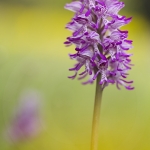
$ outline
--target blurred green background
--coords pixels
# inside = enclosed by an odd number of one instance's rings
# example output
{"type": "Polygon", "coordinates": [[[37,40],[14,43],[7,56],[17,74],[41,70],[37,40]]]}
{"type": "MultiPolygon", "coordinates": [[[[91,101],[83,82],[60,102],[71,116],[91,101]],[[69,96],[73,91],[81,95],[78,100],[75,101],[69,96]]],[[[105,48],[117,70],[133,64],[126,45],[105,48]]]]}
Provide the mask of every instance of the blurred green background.
{"type": "MultiPolygon", "coordinates": [[[[82,86],[78,80],[73,81],[66,78],[70,73],[67,68],[72,67],[73,63],[68,57],[68,53],[73,52],[73,47],[65,48],[63,43],[70,32],[64,29],[66,23],[69,22],[73,14],[63,9],[65,3],[70,2],[66,0],[55,1],[53,0],[0,0],[0,133],[0,150],[76,150],[90,150],[90,144],[91,128],[95,89],[95,85],[82,86]],[[43,96],[43,113],[46,129],[39,135],[35,138],[15,145],[10,144],[5,140],[4,135],[5,129],[9,123],[12,112],[17,104],[21,93],[27,89],[34,89],[39,91],[43,96]]],[[[130,79],[134,80],[135,91],[127,91],[123,89],[121,91],[117,90],[115,86],[110,86],[104,90],[100,122],[99,139],[99,150],[150,150],[150,83],[149,79],[150,75],[150,43],[149,12],[149,1],[126,0],[127,7],[125,7],[121,13],[127,15],[128,17],[133,16],[133,22],[122,29],[129,29],[129,39],[133,39],[134,43],[134,48],[129,52],[134,54],[132,60],[135,65],[130,73],[130,79]],[[142,6],[148,6],[142,8],[142,6]]]]}

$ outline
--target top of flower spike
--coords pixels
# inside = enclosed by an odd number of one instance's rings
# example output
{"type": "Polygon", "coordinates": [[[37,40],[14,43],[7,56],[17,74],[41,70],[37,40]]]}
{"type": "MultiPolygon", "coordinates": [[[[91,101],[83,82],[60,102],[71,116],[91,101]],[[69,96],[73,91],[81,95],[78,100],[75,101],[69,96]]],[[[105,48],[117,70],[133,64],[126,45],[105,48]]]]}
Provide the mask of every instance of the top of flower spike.
{"type": "Polygon", "coordinates": [[[77,59],[77,64],[72,68],[68,70],[75,71],[75,75],[68,77],[74,79],[77,75],[81,67],[85,66],[85,71],[80,73],[79,74],[79,79],[82,79],[88,75],[90,76],[90,79],[85,83],[92,83],[96,79],[98,75],[101,75],[101,79],[100,83],[103,88],[109,84],[113,84],[116,83],[118,89],[120,89],[119,85],[123,85],[126,89],[130,90],[134,88],[131,85],[133,81],[126,81],[125,78],[127,78],[128,72],[131,68],[130,59],[131,54],[127,54],[127,50],[132,49],[132,41],[127,39],[128,35],[128,31],[121,31],[119,28],[127,24],[131,21],[131,18],[127,18],[118,14],[119,11],[125,6],[124,3],[117,0],[82,0],[78,1],[74,1],[69,4],[66,4],[65,8],[74,12],[75,14],[71,21],[65,27],[73,32],[72,36],[68,37],[65,43],[67,47],[73,44],[76,46],[75,51],[76,49],[76,54],[70,54],[70,59],[77,59]]]}

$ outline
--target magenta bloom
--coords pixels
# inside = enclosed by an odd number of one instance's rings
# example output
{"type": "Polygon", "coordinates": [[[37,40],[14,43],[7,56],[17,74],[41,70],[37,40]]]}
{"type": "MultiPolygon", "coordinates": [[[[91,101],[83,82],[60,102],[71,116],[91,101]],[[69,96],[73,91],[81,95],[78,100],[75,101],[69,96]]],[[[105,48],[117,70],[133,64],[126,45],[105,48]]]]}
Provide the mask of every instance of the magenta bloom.
{"type": "Polygon", "coordinates": [[[68,37],[66,42],[64,43],[67,47],[73,44],[77,47],[75,49],[76,53],[69,55],[71,59],[77,60],[77,62],[73,68],[68,70],[73,71],[76,73],[68,78],[74,79],[78,75],[80,75],[78,79],[82,79],[89,75],[90,79],[82,84],[92,83],[96,79],[98,75],[101,75],[101,79],[100,83],[103,88],[110,84],[116,84],[117,88],[120,89],[120,85],[124,86],[126,89],[130,90],[135,89],[130,85],[134,82],[124,80],[127,78],[128,72],[131,68],[131,60],[130,58],[131,54],[128,54],[127,51],[132,48],[132,41],[127,39],[128,35],[128,31],[121,31],[119,28],[127,24],[131,21],[131,18],[127,18],[118,14],[119,11],[124,7],[124,3],[117,0],[81,0],[77,1],[74,1],[69,4],[66,4],[65,8],[74,12],[75,14],[71,21],[66,26],[66,28],[72,31],[72,36],[68,37]],[[78,72],[83,67],[86,69],[82,72],[78,72]]]}
{"type": "Polygon", "coordinates": [[[29,92],[31,93],[26,93],[26,94],[22,96],[18,107],[17,108],[10,124],[7,129],[5,135],[8,141],[16,143],[33,137],[37,135],[41,132],[42,128],[42,119],[40,113],[40,101],[39,94],[33,91],[29,92]]]}

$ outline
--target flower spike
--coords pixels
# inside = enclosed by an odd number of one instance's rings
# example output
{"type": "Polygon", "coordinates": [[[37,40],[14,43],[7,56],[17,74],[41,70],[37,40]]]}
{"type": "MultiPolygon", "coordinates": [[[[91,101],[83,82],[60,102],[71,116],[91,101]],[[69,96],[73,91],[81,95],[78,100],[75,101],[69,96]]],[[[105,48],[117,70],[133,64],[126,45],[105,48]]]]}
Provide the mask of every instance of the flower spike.
{"type": "Polygon", "coordinates": [[[86,76],[90,76],[88,81],[82,83],[86,84],[89,83],[93,83],[97,76],[101,75],[101,79],[99,83],[103,89],[110,84],[116,84],[117,88],[120,89],[120,85],[124,86],[126,89],[130,90],[135,89],[130,85],[134,82],[125,81],[128,75],[128,71],[130,70],[132,65],[130,64],[131,60],[130,58],[131,54],[127,54],[127,51],[132,48],[132,41],[127,39],[128,35],[128,31],[123,31],[119,28],[131,22],[131,18],[127,18],[118,14],[119,11],[126,5],[118,0],[77,0],[70,3],[71,4],[66,4],[65,9],[67,9],[74,12],[75,14],[71,22],[66,25],[66,28],[72,31],[72,36],[68,37],[64,43],[67,47],[74,44],[76,47],[75,49],[76,53],[69,55],[71,59],[75,59],[78,63],[72,68],[68,70],[72,71],[76,74],[68,78],[74,79],[77,75],[79,75],[78,79],[80,80],[86,77],[86,76]],[[85,67],[85,70],[83,72],[79,72],[82,67],[85,67]]]}

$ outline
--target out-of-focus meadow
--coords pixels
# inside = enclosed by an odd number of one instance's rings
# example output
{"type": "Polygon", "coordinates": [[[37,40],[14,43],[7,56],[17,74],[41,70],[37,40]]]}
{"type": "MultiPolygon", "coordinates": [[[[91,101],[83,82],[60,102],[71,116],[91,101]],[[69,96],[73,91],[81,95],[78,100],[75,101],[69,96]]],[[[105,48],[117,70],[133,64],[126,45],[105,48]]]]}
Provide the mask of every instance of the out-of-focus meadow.
{"type": "MultiPolygon", "coordinates": [[[[0,150],[75,150],[89,150],[90,144],[91,128],[95,89],[95,85],[90,85],[84,86],[77,80],[73,81],[66,78],[71,73],[67,70],[74,63],[68,57],[68,53],[73,51],[74,47],[65,48],[63,44],[66,37],[71,34],[64,29],[66,23],[69,22],[73,14],[63,9],[63,5],[68,1],[49,1],[49,3],[38,1],[39,3],[30,0],[21,2],[17,1],[13,1],[0,1],[0,133],[0,150]],[[42,117],[44,128],[36,137],[16,143],[8,143],[5,137],[7,126],[11,125],[12,114],[19,102],[20,94],[29,89],[37,90],[42,96],[41,100],[42,104],[42,117]]],[[[104,90],[100,122],[99,139],[99,149],[104,150],[150,150],[150,83],[149,79],[150,75],[150,33],[149,22],[144,16],[139,13],[129,11],[125,7],[122,12],[129,17],[133,15],[133,22],[122,29],[129,29],[129,39],[133,39],[134,43],[134,48],[129,52],[134,54],[132,60],[135,65],[130,73],[130,79],[134,79],[135,91],[117,90],[115,86],[110,86],[104,90]]]]}

